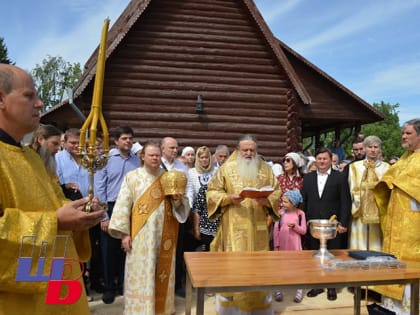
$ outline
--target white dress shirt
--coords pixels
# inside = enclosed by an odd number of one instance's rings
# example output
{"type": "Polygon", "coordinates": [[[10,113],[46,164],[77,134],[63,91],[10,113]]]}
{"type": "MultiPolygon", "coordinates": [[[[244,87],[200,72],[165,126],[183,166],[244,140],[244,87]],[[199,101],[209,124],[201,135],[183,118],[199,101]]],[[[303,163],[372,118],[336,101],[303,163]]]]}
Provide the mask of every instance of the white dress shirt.
{"type": "Polygon", "coordinates": [[[319,173],[321,172],[317,171],[317,181],[319,196],[321,199],[323,191],[325,187],[325,185],[329,175],[331,174],[331,168],[330,168],[324,173],[319,173]]]}

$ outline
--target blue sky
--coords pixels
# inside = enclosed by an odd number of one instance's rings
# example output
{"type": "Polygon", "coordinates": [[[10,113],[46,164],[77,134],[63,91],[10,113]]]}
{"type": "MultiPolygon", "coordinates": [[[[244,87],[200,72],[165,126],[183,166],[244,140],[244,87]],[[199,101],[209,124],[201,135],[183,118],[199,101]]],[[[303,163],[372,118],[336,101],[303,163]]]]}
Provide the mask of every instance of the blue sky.
{"type": "MultiPolygon", "coordinates": [[[[401,124],[410,118],[420,117],[420,23],[417,19],[420,15],[420,0],[354,0],[350,1],[338,0],[254,0],[274,35],[370,104],[382,101],[393,104],[400,103],[399,114],[401,124]]],[[[0,14],[0,37],[4,38],[10,58],[20,66],[30,71],[36,64],[40,64],[47,55],[63,57],[68,63],[80,62],[82,67],[98,43],[104,19],[109,16],[112,25],[130,0],[43,0],[37,1],[15,0],[3,2],[0,14]]]]}

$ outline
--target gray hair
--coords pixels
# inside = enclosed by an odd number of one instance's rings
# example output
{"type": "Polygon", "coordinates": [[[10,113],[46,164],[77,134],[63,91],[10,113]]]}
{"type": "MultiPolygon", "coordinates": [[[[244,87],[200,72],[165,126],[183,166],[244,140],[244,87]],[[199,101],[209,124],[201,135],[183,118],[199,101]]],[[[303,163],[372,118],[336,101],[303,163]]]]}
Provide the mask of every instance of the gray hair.
{"type": "Polygon", "coordinates": [[[229,156],[230,153],[229,148],[225,145],[218,145],[215,150],[215,152],[216,154],[221,151],[226,151],[229,156]]]}
{"type": "Polygon", "coordinates": [[[420,136],[420,118],[414,118],[416,119],[412,119],[404,123],[403,128],[403,129],[407,127],[408,126],[413,126],[418,136],[419,134],[420,136]]]}
{"type": "Polygon", "coordinates": [[[369,146],[376,144],[380,147],[382,146],[382,141],[378,136],[372,135],[367,137],[366,137],[363,142],[364,147],[369,146]]]}
{"type": "Polygon", "coordinates": [[[239,143],[246,140],[250,140],[256,143],[257,143],[257,140],[255,135],[251,134],[245,134],[241,136],[240,136],[238,140],[238,145],[239,147],[239,143]]]}

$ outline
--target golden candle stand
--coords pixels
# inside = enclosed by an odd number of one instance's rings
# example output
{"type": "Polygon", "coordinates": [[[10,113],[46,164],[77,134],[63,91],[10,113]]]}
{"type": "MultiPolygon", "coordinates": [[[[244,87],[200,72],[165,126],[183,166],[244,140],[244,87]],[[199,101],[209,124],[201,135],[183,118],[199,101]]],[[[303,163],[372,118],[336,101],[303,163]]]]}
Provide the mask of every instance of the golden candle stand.
{"type": "Polygon", "coordinates": [[[85,211],[90,213],[94,194],[94,173],[98,170],[106,166],[108,157],[109,147],[109,135],[108,130],[102,111],[102,104],[103,86],[105,65],[107,36],[109,24],[109,19],[107,18],[104,22],[98,56],[96,73],[91,108],[89,115],[80,130],[80,140],[78,148],[78,153],[81,165],[89,171],[89,186],[88,191],[89,201],[85,207],[85,211]],[[95,152],[96,146],[98,121],[100,124],[103,136],[103,155],[99,155],[95,152]],[[85,148],[86,140],[88,138],[88,146],[85,148]]]}

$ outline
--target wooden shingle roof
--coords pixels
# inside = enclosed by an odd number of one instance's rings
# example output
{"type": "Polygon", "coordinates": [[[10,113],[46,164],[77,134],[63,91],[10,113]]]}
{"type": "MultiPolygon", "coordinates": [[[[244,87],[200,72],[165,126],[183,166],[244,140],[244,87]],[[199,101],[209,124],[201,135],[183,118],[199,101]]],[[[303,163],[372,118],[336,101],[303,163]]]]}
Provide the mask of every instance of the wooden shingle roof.
{"type": "MultiPolygon", "coordinates": [[[[267,158],[276,160],[288,151],[300,149],[302,137],[316,134],[324,130],[333,129],[340,124],[350,126],[378,120],[383,117],[372,107],[274,37],[252,0],[132,0],[109,31],[104,87],[103,108],[105,118],[111,128],[120,125],[131,125],[140,140],[158,140],[165,136],[176,137],[181,147],[188,145],[197,146],[206,145],[212,148],[223,143],[233,148],[239,135],[246,132],[255,133],[259,140],[259,149],[267,158]],[[197,113],[195,107],[198,94],[203,97],[205,113],[197,113]]],[[[82,111],[89,113],[96,67],[97,49],[85,64],[85,71],[75,89],[75,102],[82,111]]],[[[61,127],[78,126],[82,123],[65,103],[43,115],[43,122],[54,122],[61,127]]]]}

